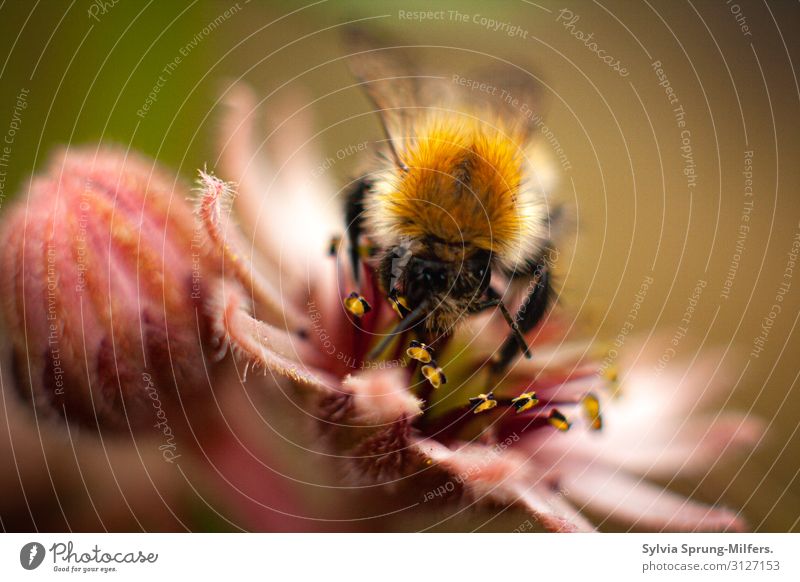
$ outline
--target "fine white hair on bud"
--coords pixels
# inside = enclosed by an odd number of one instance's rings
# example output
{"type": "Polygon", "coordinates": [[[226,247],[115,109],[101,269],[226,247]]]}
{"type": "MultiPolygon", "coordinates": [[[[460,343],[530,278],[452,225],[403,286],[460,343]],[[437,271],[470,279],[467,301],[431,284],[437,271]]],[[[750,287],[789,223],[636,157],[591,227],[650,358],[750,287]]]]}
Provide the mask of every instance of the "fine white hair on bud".
{"type": "Polygon", "coordinates": [[[374,424],[390,423],[401,419],[412,418],[422,413],[422,401],[413,395],[403,384],[403,373],[400,369],[393,370],[374,371],[346,377],[342,383],[344,388],[353,392],[354,406],[362,420],[374,424]]]}

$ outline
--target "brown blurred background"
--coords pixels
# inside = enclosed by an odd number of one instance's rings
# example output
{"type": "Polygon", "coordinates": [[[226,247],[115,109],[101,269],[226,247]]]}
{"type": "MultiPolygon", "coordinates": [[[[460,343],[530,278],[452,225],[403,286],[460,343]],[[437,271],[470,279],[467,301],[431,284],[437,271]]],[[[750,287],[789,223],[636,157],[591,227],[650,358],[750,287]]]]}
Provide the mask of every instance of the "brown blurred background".
{"type": "MultiPolygon", "coordinates": [[[[799,167],[800,92],[795,65],[800,59],[797,2],[568,2],[334,2],[117,2],[72,2],[5,2],[0,9],[0,133],[7,134],[16,119],[1,195],[4,206],[56,144],[110,141],[133,146],[190,178],[202,164],[216,165],[217,95],[234,79],[246,79],[265,99],[264,108],[300,93],[297,108],[311,102],[320,133],[311,145],[323,158],[381,135],[365,99],[350,84],[337,29],[344,22],[363,19],[363,27],[406,44],[428,47],[417,51],[432,70],[446,75],[501,58],[532,69],[542,79],[544,120],[564,152],[558,194],[575,208],[575,236],[565,240],[559,264],[563,304],[603,339],[617,336],[645,279],[653,277],[625,350],[643,354],[647,366],[679,366],[707,349],[720,349],[731,390],[721,405],[762,417],[769,424],[766,437],[755,451],[712,467],[702,481],[678,482],[672,486],[699,499],[740,508],[754,530],[800,532],[800,400],[797,321],[800,316],[800,273],[789,254],[800,233],[799,167]],[[138,115],[164,67],[185,52],[144,115],[138,115]],[[614,70],[574,34],[583,31],[626,70],[614,70]],[[745,152],[752,152],[752,197],[745,194],[745,152]],[[699,284],[700,292],[684,333],[678,330],[699,284]],[[770,329],[759,354],[751,353],[764,325],[770,329]],[[442,11],[423,22],[407,16],[417,11],[442,11]],[[672,104],[656,68],[662,69],[677,100],[672,104]],[[675,333],[682,334],[674,353],[666,352],[675,333]],[[674,108],[683,107],[685,127],[680,129],[674,108]],[[770,319],[771,305],[780,302],[781,312],[770,319]],[[685,176],[690,163],[695,177],[685,176]]],[[[4,382],[0,436],[0,515],[3,529],[237,529],[237,518],[214,501],[214,487],[198,477],[174,476],[161,460],[112,444],[108,450],[83,437],[76,448],[58,435],[39,445],[39,433],[4,382]]],[[[512,529],[520,516],[446,521],[439,529],[512,529]]],[[[343,156],[325,174],[340,183],[356,169],[358,156],[343,156]]],[[[287,468],[296,454],[273,429],[263,435],[265,446],[273,442],[287,468]]],[[[425,527],[427,521],[415,516],[399,528],[425,527]]],[[[313,476],[305,466],[295,474],[313,476]]],[[[279,428],[279,410],[270,415],[279,428]]]]}

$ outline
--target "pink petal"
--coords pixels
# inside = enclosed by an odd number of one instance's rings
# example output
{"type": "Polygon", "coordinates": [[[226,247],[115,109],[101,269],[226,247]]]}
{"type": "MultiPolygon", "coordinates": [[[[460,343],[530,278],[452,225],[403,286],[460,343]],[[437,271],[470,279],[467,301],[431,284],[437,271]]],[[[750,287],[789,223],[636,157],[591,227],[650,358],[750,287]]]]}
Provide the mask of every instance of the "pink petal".
{"type": "Polygon", "coordinates": [[[255,319],[242,309],[242,296],[230,284],[227,288],[221,285],[209,307],[209,314],[215,319],[214,325],[222,343],[222,355],[228,346],[237,357],[245,359],[254,367],[263,366],[265,370],[276,372],[296,382],[328,393],[338,386],[338,381],[319,370],[310,370],[306,362],[313,359],[313,354],[309,353],[302,340],[280,329],[255,319]]]}
{"type": "Polygon", "coordinates": [[[560,493],[555,492],[550,488],[552,483],[547,475],[533,476],[532,466],[528,460],[512,451],[474,444],[466,444],[454,451],[432,440],[417,440],[413,443],[421,453],[452,474],[478,499],[487,498],[506,505],[521,504],[549,531],[560,532],[594,531],[592,525],[569,505],[560,493]]]}
{"type": "Polygon", "coordinates": [[[518,491],[519,502],[525,506],[545,528],[552,532],[564,533],[583,532],[590,532],[595,531],[594,526],[573,507],[567,502],[563,495],[540,485],[527,488],[520,484],[518,491]]]}
{"type": "Polygon", "coordinates": [[[733,413],[727,413],[715,420],[702,417],[689,420],[682,426],[669,419],[664,419],[665,426],[655,426],[632,431],[618,430],[614,423],[624,422],[623,419],[606,420],[603,431],[598,433],[582,430],[573,430],[566,434],[552,435],[544,434],[528,440],[524,447],[533,454],[545,455],[557,466],[561,460],[575,461],[588,465],[596,461],[623,469],[636,474],[667,478],[680,474],[691,474],[702,470],[706,470],[726,454],[732,454],[741,448],[748,449],[762,437],[763,427],[759,420],[733,413]]]}
{"type": "MultiPolygon", "coordinates": [[[[325,255],[331,236],[343,230],[336,193],[325,176],[313,178],[318,172],[312,161],[325,159],[310,151],[307,144],[312,140],[311,125],[303,114],[296,111],[297,99],[279,106],[273,115],[282,120],[281,139],[290,138],[290,145],[282,144],[277,162],[268,167],[261,150],[253,138],[253,123],[255,116],[256,100],[251,90],[241,83],[233,87],[224,98],[228,109],[222,125],[228,140],[222,144],[221,156],[227,177],[239,183],[241,195],[237,200],[237,209],[248,233],[252,235],[254,243],[275,268],[282,272],[295,275],[282,283],[285,287],[293,287],[294,281],[303,282],[310,278],[307,270],[317,268],[325,255]],[[297,217],[302,217],[302,228],[297,228],[297,217]]],[[[274,136],[266,139],[278,141],[274,136]]]]}
{"type": "MultiPolygon", "coordinates": [[[[733,381],[730,377],[730,367],[723,361],[724,355],[721,351],[709,349],[694,361],[671,360],[666,366],[658,363],[664,352],[657,348],[655,342],[645,347],[641,355],[632,350],[620,362],[621,377],[620,390],[620,402],[635,404],[640,411],[647,409],[647,415],[661,417],[666,414],[677,416],[691,415],[717,400],[723,392],[730,389],[733,381]],[[629,361],[636,355],[636,362],[629,361]]],[[[666,344],[670,340],[665,340],[658,345],[666,344]]]]}
{"type": "Polygon", "coordinates": [[[625,450],[617,450],[615,455],[606,455],[605,460],[609,461],[613,460],[621,466],[638,473],[666,477],[684,473],[692,473],[707,469],[719,460],[723,454],[735,452],[738,447],[750,448],[763,434],[762,422],[754,419],[731,413],[722,415],[716,420],[707,419],[702,417],[688,421],[672,439],[663,438],[659,443],[654,443],[652,439],[645,439],[640,446],[633,446],[625,450]]]}
{"type": "Polygon", "coordinates": [[[199,171],[199,182],[201,189],[201,196],[197,212],[213,244],[224,258],[226,270],[238,279],[246,290],[251,292],[253,297],[264,309],[268,320],[285,325],[288,329],[297,330],[306,323],[305,318],[293,304],[284,301],[279,291],[256,270],[240,248],[236,231],[232,229],[226,230],[221,224],[221,217],[223,213],[223,204],[233,196],[231,185],[205,172],[199,171]]]}
{"type": "Polygon", "coordinates": [[[272,263],[273,268],[278,267],[277,250],[280,243],[269,230],[258,228],[257,219],[264,203],[265,185],[269,183],[271,172],[255,141],[253,128],[257,105],[254,93],[247,85],[240,83],[230,88],[223,98],[225,109],[221,117],[219,154],[220,158],[222,175],[238,184],[239,195],[236,204],[242,227],[247,235],[272,263]]]}
{"type": "Polygon", "coordinates": [[[585,468],[578,466],[564,467],[560,483],[570,498],[612,518],[627,522],[640,529],[659,531],[744,531],[744,521],[731,511],[700,504],[634,477],[625,472],[596,464],[585,468]]]}
{"type": "Polygon", "coordinates": [[[373,425],[389,423],[419,415],[422,411],[422,401],[413,396],[407,386],[407,375],[400,369],[385,369],[365,372],[351,375],[345,378],[342,384],[344,389],[352,392],[355,413],[362,420],[373,425]]]}

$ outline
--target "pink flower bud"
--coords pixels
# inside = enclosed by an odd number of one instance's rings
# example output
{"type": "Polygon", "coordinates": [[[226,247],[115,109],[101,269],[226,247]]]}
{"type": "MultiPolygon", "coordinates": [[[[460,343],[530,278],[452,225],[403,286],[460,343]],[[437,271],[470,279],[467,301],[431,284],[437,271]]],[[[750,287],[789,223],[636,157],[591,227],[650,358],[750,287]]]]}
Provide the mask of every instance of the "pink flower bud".
{"type": "Polygon", "coordinates": [[[0,304],[13,351],[13,371],[19,390],[42,411],[55,411],[71,421],[91,426],[158,426],[166,420],[168,408],[187,405],[200,387],[206,385],[201,342],[207,331],[199,305],[204,286],[203,271],[208,262],[201,231],[194,237],[194,220],[186,186],[145,158],[119,150],[104,148],[69,150],[55,157],[45,172],[32,180],[27,198],[23,194],[0,224],[0,304]]]}

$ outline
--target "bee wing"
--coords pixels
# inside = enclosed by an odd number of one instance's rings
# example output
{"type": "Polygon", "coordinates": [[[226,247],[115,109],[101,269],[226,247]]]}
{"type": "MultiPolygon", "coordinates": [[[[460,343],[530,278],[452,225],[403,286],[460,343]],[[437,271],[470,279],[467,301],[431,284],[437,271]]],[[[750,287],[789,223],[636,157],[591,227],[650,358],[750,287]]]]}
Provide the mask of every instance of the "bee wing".
{"type": "Polygon", "coordinates": [[[532,133],[538,123],[544,115],[543,108],[544,104],[542,84],[529,69],[509,63],[500,62],[475,70],[469,75],[470,79],[483,83],[491,89],[485,91],[467,90],[466,98],[479,101],[497,116],[506,119],[517,120],[519,126],[526,129],[532,133]]]}
{"type": "Polygon", "coordinates": [[[380,46],[373,37],[360,28],[352,27],[346,30],[345,39],[349,53],[348,62],[351,70],[372,102],[380,119],[394,159],[399,167],[405,168],[398,154],[398,141],[408,134],[410,117],[414,115],[418,102],[419,89],[412,65],[400,47],[390,47],[380,46]]]}

